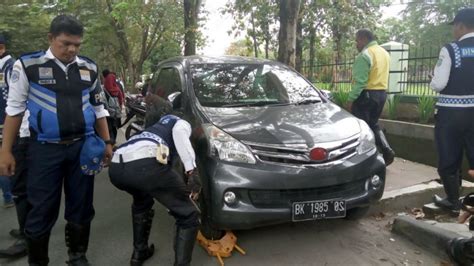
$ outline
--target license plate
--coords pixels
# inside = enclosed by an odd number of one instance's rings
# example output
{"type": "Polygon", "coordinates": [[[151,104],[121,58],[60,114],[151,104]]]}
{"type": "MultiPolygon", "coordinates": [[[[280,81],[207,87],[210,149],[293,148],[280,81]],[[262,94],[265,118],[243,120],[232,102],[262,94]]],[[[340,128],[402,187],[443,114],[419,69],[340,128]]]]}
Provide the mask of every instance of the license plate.
{"type": "Polygon", "coordinates": [[[333,200],[311,201],[299,202],[292,202],[292,219],[294,222],[299,221],[311,220],[322,219],[341,218],[346,216],[346,205],[344,200],[335,199],[333,200]]]}

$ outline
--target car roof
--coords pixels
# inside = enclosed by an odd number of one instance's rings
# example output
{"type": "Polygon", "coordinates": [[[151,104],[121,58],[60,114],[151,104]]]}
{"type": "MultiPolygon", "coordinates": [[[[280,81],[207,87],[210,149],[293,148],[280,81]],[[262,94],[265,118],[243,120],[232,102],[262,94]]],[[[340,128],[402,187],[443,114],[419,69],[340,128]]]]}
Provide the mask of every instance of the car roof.
{"type": "Polygon", "coordinates": [[[161,62],[162,64],[172,62],[179,62],[184,65],[205,64],[251,64],[274,63],[278,63],[278,62],[266,59],[262,59],[250,57],[236,56],[208,56],[195,55],[191,56],[181,56],[170,58],[161,62]]]}

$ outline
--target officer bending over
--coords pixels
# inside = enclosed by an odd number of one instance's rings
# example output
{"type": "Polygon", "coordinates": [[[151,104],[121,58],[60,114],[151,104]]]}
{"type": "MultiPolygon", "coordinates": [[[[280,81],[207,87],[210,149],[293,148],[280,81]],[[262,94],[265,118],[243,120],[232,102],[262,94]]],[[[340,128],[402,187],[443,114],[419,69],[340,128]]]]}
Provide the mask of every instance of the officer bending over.
{"type": "MultiPolygon", "coordinates": [[[[58,217],[63,184],[65,195],[66,243],[68,247],[69,265],[89,265],[85,255],[88,245],[91,220],[94,216],[93,199],[94,176],[92,172],[81,168],[80,161],[98,146],[86,144],[96,139],[95,129],[102,138],[108,142],[109,138],[105,117],[107,113],[100,102],[100,88],[97,67],[93,61],[84,57],[78,56],[83,34],[83,25],[73,17],[61,14],[52,20],[48,36],[50,47],[46,52],[42,51],[23,55],[15,62],[12,73],[6,111],[7,115],[3,133],[4,138],[0,155],[0,174],[14,175],[15,160],[12,154],[12,145],[18,133],[24,111],[28,110],[30,114],[29,119],[31,138],[28,151],[28,159],[27,198],[32,207],[27,216],[25,227],[28,249],[28,260],[31,265],[45,265],[49,264],[48,247],[50,232],[58,217]]],[[[112,154],[112,145],[103,146],[103,141],[100,156],[105,155],[106,163],[112,154]]],[[[93,158],[99,164],[100,158],[93,158]]]]}
{"type": "MultiPolygon", "coordinates": [[[[118,188],[127,192],[133,196],[133,202],[132,206],[134,251],[131,258],[131,265],[140,265],[154,254],[154,245],[147,245],[154,212],[152,208],[155,199],[165,206],[176,219],[176,233],[174,245],[175,255],[175,265],[189,265],[199,225],[199,211],[191,198],[196,199],[201,187],[195,161],[195,154],[190,142],[191,128],[189,123],[174,115],[170,115],[171,111],[171,104],[161,99],[160,103],[148,108],[146,116],[146,130],[132,137],[118,148],[113,156],[109,171],[111,182],[118,188]],[[175,172],[172,166],[178,155],[184,165],[187,181],[183,180],[182,175],[175,172]]],[[[179,95],[174,102],[179,102],[179,95]]]]}

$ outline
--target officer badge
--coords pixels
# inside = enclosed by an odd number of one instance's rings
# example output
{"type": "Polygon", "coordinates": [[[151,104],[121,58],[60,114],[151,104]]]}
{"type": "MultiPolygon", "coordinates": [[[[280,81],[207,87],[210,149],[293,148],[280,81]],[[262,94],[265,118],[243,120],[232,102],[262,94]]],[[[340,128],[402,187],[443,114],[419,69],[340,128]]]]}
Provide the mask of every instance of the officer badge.
{"type": "Polygon", "coordinates": [[[53,79],[53,69],[49,67],[39,67],[39,79],[53,79]]]}
{"type": "Polygon", "coordinates": [[[91,79],[91,78],[89,70],[86,70],[80,69],[80,74],[81,80],[85,81],[89,81],[90,83],[91,79]]]}

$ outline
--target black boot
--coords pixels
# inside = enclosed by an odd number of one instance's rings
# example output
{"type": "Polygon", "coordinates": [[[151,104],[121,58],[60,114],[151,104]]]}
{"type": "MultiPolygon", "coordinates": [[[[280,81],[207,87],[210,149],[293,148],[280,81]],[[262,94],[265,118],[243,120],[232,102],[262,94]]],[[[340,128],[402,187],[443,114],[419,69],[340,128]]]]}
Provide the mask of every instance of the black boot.
{"type": "Polygon", "coordinates": [[[16,197],[14,200],[18,219],[19,229],[10,231],[10,235],[11,235],[18,239],[15,243],[6,249],[0,250],[0,258],[9,258],[14,259],[23,257],[27,255],[27,244],[25,238],[24,231],[24,227],[27,215],[30,209],[30,205],[25,197],[16,197]]]}
{"type": "Polygon", "coordinates": [[[25,239],[23,238],[24,239],[19,239],[13,244],[9,247],[6,249],[1,249],[0,252],[0,258],[4,258],[15,259],[23,257],[27,255],[27,244],[25,239]]]}
{"type": "Polygon", "coordinates": [[[380,129],[379,129],[374,131],[374,135],[376,143],[377,146],[381,149],[385,164],[387,166],[393,163],[395,157],[395,153],[391,147],[390,146],[382,130],[380,129]]]}
{"type": "Polygon", "coordinates": [[[48,252],[49,239],[50,235],[48,234],[38,239],[34,239],[27,237],[26,238],[28,249],[28,262],[30,266],[44,266],[48,265],[49,261],[48,252]]]}
{"type": "Polygon", "coordinates": [[[71,223],[67,223],[65,233],[66,246],[68,247],[68,251],[69,259],[66,263],[73,266],[88,266],[90,265],[86,257],[86,252],[88,248],[89,237],[90,233],[90,224],[86,225],[79,225],[71,223]]]}
{"type": "Polygon", "coordinates": [[[463,238],[459,238],[453,239],[448,242],[447,250],[448,256],[449,254],[450,259],[458,265],[464,266],[465,265],[469,265],[469,266],[474,264],[474,238],[463,238]]]}
{"type": "Polygon", "coordinates": [[[175,261],[174,266],[189,266],[192,258],[192,254],[198,231],[198,227],[193,227],[184,229],[184,228],[177,227],[175,239],[175,261]]]}
{"type": "Polygon", "coordinates": [[[148,245],[148,241],[152,224],[154,214],[154,210],[150,208],[150,210],[143,213],[133,215],[133,226],[134,250],[130,261],[130,265],[135,266],[142,266],[143,262],[150,258],[154,253],[154,244],[148,245]]]}
{"type": "Polygon", "coordinates": [[[461,204],[459,200],[459,193],[460,193],[458,177],[454,174],[453,176],[441,177],[443,184],[444,189],[447,196],[446,198],[442,198],[435,194],[433,199],[436,206],[440,207],[450,212],[454,215],[458,215],[461,208],[461,204]]]}

